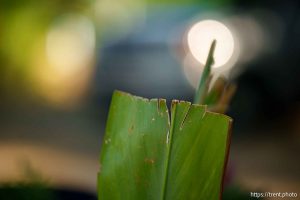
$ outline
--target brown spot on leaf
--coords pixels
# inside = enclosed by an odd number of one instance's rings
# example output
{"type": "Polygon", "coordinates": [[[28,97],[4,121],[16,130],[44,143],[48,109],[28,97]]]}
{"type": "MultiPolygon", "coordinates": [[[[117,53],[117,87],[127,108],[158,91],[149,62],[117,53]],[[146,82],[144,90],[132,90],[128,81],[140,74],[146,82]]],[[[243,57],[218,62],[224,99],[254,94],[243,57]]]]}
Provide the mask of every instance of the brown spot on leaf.
{"type": "Polygon", "coordinates": [[[134,125],[132,124],[130,128],[129,127],[128,131],[130,135],[132,133],[134,129],[134,125]]]}
{"type": "Polygon", "coordinates": [[[151,158],[145,158],[144,161],[145,163],[150,164],[154,164],[155,162],[155,160],[151,158]]]}

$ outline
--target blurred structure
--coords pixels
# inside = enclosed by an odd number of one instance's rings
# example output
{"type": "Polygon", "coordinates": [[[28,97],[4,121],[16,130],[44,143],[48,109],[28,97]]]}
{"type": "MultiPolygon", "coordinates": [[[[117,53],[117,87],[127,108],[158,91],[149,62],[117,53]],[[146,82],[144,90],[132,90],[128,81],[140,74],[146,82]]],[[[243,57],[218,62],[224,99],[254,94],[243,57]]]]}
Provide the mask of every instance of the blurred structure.
{"type": "Polygon", "coordinates": [[[222,75],[239,85],[228,114],[235,119],[234,125],[231,160],[232,180],[247,192],[255,190],[283,192],[300,192],[300,165],[297,156],[300,151],[300,129],[299,125],[300,107],[300,59],[299,55],[300,39],[300,25],[299,2],[295,0],[279,1],[258,1],[224,0],[204,1],[188,0],[162,1],[152,0],[148,1],[132,0],[111,1],[107,0],[76,1],[58,0],[54,1],[22,0],[18,2],[2,0],[0,6],[0,163],[0,182],[8,182],[22,179],[22,166],[18,163],[24,159],[29,161],[35,169],[43,175],[53,187],[63,187],[96,192],[96,174],[98,170],[98,157],[109,104],[112,92],[117,89],[151,98],[158,98],[191,100],[194,95],[194,86],[198,83],[205,57],[205,45],[213,37],[217,38],[216,63],[213,73],[217,76],[222,75]],[[208,29],[213,35],[207,35],[208,29]]]}

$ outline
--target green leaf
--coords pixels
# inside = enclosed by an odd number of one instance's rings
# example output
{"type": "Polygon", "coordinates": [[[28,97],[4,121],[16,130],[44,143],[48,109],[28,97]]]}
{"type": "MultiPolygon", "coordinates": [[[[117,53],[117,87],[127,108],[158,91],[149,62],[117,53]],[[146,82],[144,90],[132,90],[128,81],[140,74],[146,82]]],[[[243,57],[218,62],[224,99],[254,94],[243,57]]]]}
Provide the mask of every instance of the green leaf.
{"type": "Polygon", "coordinates": [[[189,102],[172,100],[170,118],[165,99],[146,99],[118,91],[113,94],[100,159],[100,171],[98,177],[98,188],[99,200],[180,200],[184,199],[209,200],[219,199],[221,194],[223,177],[228,151],[229,132],[231,124],[231,119],[225,115],[208,112],[205,106],[190,104],[189,102]]]}
{"type": "Polygon", "coordinates": [[[216,45],[216,40],[213,40],[211,45],[210,48],[208,56],[203,71],[194,99],[194,103],[197,104],[202,104],[204,100],[208,90],[211,79],[211,68],[214,63],[214,60],[213,56],[216,45]]]}

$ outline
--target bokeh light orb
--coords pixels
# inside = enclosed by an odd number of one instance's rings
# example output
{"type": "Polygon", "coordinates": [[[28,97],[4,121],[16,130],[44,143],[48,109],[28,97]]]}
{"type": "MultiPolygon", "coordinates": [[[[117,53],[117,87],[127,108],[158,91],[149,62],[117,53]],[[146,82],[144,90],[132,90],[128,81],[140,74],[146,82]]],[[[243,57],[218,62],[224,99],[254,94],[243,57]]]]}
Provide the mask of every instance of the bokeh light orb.
{"type": "Polygon", "coordinates": [[[47,34],[46,49],[47,59],[50,65],[59,73],[68,75],[78,71],[82,70],[92,58],[94,54],[95,44],[95,29],[93,24],[91,20],[85,16],[77,15],[66,15],[59,20],[51,26],[49,31],[47,34]]]}
{"type": "Polygon", "coordinates": [[[189,49],[196,60],[203,64],[205,64],[208,54],[211,43],[215,39],[217,43],[214,55],[215,64],[212,66],[216,68],[223,66],[230,60],[233,55],[235,44],[234,40],[233,35],[229,29],[222,23],[218,21],[214,20],[205,20],[198,22],[192,26],[189,30],[187,34],[187,41],[189,49]]]}

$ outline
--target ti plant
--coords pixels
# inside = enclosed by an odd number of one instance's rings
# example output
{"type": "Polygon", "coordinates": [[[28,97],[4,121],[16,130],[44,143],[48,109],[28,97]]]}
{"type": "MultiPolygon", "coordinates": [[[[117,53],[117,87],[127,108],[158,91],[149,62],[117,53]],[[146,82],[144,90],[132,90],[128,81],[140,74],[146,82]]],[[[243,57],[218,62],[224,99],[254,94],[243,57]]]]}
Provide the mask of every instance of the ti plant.
{"type": "Polygon", "coordinates": [[[222,78],[217,79],[212,89],[208,90],[211,78],[210,74],[216,42],[213,41],[210,51],[195,98],[194,104],[184,101],[173,100],[169,113],[165,99],[147,99],[135,96],[119,91],[115,91],[112,98],[100,160],[100,171],[98,175],[98,200],[205,200],[212,200],[221,199],[225,169],[228,155],[230,138],[231,118],[220,113],[224,112],[228,102],[234,91],[234,86],[226,86],[226,81],[222,78]],[[215,114],[207,109],[220,112],[215,114]]]}

